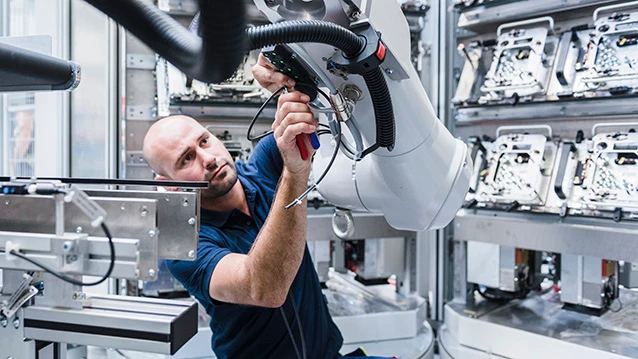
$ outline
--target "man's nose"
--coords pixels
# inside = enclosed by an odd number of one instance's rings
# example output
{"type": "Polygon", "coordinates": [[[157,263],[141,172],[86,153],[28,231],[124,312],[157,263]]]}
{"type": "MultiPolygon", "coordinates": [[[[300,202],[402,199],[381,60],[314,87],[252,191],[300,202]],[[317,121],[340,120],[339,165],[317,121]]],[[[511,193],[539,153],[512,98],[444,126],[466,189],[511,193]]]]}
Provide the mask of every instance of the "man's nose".
{"type": "Polygon", "coordinates": [[[201,152],[200,157],[202,159],[202,163],[204,168],[209,169],[216,167],[216,156],[203,149],[200,149],[201,152]]]}

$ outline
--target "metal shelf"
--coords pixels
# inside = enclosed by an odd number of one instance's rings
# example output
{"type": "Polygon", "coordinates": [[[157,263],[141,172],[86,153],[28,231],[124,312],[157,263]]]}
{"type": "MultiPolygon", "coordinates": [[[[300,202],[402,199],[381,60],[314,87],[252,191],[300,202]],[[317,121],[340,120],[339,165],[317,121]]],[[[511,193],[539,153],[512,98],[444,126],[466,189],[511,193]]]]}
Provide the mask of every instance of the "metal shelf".
{"type": "MultiPolygon", "coordinates": [[[[187,115],[193,117],[201,117],[203,116],[215,118],[232,118],[251,119],[257,112],[261,104],[245,103],[184,103],[180,104],[174,104],[170,106],[170,113],[173,115],[178,114],[187,115]]],[[[275,117],[276,108],[276,104],[274,101],[273,104],[266,107],[262,113],[260,118],[266,118],[270,120],[275,117]]]]}
{"type": "Polygon", "coordinates": [[[468,107],[458,107],[455,116],[455,123],[459,125],[470,124],[481,121],[495,121],[516,120],[560,118],[564,119],[573,118],[584,118],[598,116],[609,116],[638,114],[638,108],[636,108],[636,95],[631,97],[590,99],[586,98],[582,99],[529,103],[521,103],[514,106],[500,105],[468,107]]]}
{"type": "Polygon", "coordinates": [[[557,215],[533,214],[520,214],[482,210],[460,210],[454,221],[454,234],[456,239],[466,241],[477,241],[533,250],[546,251],[579,255],[600,257],[611,260],[623,260],[633,262],[638,261],[638,223],[626,221],[617,223],[609,219],[574,217],[561,218],[557,215]]]}
{"type": "Polygon", "coordinates": [[[498,5],[492,5],[488,4],[464,9],[460,10],[458,25],[458,29],[467,29],[476,26],[495,23],[502,23],[514,20],[562,12],[566,12],[585,7],[597,7],[612,3],[619,3],[622,1],[610,0],[564,0],[560,1],[554,0],[521,0],[498,5]]]}

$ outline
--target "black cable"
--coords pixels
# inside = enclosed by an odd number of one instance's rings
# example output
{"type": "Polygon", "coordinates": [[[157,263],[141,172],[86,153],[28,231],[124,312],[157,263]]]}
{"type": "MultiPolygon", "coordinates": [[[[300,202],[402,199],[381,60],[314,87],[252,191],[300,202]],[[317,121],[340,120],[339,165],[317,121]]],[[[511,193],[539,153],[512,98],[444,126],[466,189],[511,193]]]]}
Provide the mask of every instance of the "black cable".
{"type": "Polygon", "coordinates": [[[274,132],[271,130],[263,134],[259,135],[255,137],[251,137],[252,129],[257,119],[261,114],[265,108],[270,102],[274,98],[280,93],[288,87],[283,86],[277,90],[264,102],[250,122],[247,132],[247,139],[251,141],[258,140],[274,132]]]}
{"type": "Polygon", "coordinates": [[[609,307],[609,310],[614,313],[620,312],[621,311],[623,307],[622,303],[619,296],[614,300],[617,301],[619,304],[619,308],[616,310],[615,310],[611,308],[611,304],[613,304],[614,301],[613,300],[609,307]]]}
{"type": "MultiPolygon", "coordinates": [[[[114,267],[115,257],[115,251],[113,242],[112,237],[110,232],[104,223],[102,223],[101,226],[103,230],[109,241],[110,253],[110,262],[109,267],[106,273],[102,278],[95,282],[85,283],[66,276],[42,264],[41,264],[34,260],[29,258],[23,254],[14,250],[10,250],[10,254],[14,255],[38,267],[60,279],[67,282],[75,285],[84,286],[95,286],[103,282],[110,277],[111,274],[114,267]]],[[[5,252],[5,250],[0,250],[0,252],[5,252]]]]}
{"type": "Polygon", "coordinates": [[[293,297],[289,290],[288,297],[291,302],[295,316],[300,337],[300,341],[302,349],[300,353],[296,342],[293,335],[285,313],[283,309],[283,305],[279,308],[285,325],[294,347],[298,359],[307,359],[306,351],[306,347],[303,330],[298,310],[293,297]]]}
{"type": "Polygon", "coordinates": [[[294,340],[294,336],[291,329],[284,311],[283,306],[282,306],[280,307],[279,307],[281,315],[287,330],[290,338],[293,344],[294,349],[298,359],[302,359],[302,357],[299,351],[296,341],[294,340]]]}
{"type": "Polygon", "coordinates": [[[303,329],[301,323],[300,316],[296,305],[292,296],[289,291],[289,295],[296,319],[298,328],[299,330],[302,349],[303,359],[307,359],[306,352],[306,346],[305,342],[303,329]]]}
{"type": "Polygon", "coordinates": [[[286,210],[296,205],[301,203],[301,202],[310,192],[316,188],[325,177],[332,166],[336,158],[340,148],[341,142],[341,123],[338,123],[338,129],[337,140],[336,144],[335,149],[331,158],[326,168],[319,178],[319,179],[303,193],[296,199],[285,207],[286,210]]]}

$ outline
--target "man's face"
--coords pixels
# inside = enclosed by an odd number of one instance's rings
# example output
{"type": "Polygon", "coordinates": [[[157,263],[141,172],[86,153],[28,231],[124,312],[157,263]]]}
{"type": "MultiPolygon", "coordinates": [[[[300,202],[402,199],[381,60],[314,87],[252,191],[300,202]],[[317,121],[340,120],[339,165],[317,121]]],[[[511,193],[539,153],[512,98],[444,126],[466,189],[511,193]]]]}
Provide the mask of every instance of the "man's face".
{"type": "Polygon", "coordinates": [[[161,166],[165,172],[166,176],[173,180],[180,181],[205,181],[209,183],[209,187],[201,191],[202,199],[215,199],[227,194],[237,182],[237,173],[233,159],[220,141],[196,121],[184,121],[170,128],[170,132],[159,137],[156,149],[161,166]]]}

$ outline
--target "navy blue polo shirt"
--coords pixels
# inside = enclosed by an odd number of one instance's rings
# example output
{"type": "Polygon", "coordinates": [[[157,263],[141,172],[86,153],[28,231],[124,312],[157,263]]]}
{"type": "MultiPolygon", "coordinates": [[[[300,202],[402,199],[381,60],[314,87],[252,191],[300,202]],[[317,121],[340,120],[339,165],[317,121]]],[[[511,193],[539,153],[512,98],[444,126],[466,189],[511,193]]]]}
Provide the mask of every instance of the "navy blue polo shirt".
{"type": "MultiPolygon", "coordinates": [[[[260,141],[248,163],[236,162],[238,177],[243,185],[251,217],[236,209],[229,212],[215,212],[202,209],[200,225],[197,259],[193,261],[166,260],[168,269],[203,306],[211,317],[212,348],[218,358],[297,358],[295,350],[279,309],[223,303],[212,299],[209,295],[210,278],[218,262],[229,253],[248,253],[269,212],[277,184],[283,168],[283,162],[274,139],[271,134],[260,141]]],[[[306,346],[307,358],[335,359],[343,341],[340,332],[330,317],[325,299],[321,291],[320,283],[306,245],[303,259],[283,307],[297,346],[301,352],[300,334],[291,300],[291,295],[298,309],[306,346]]]]}

